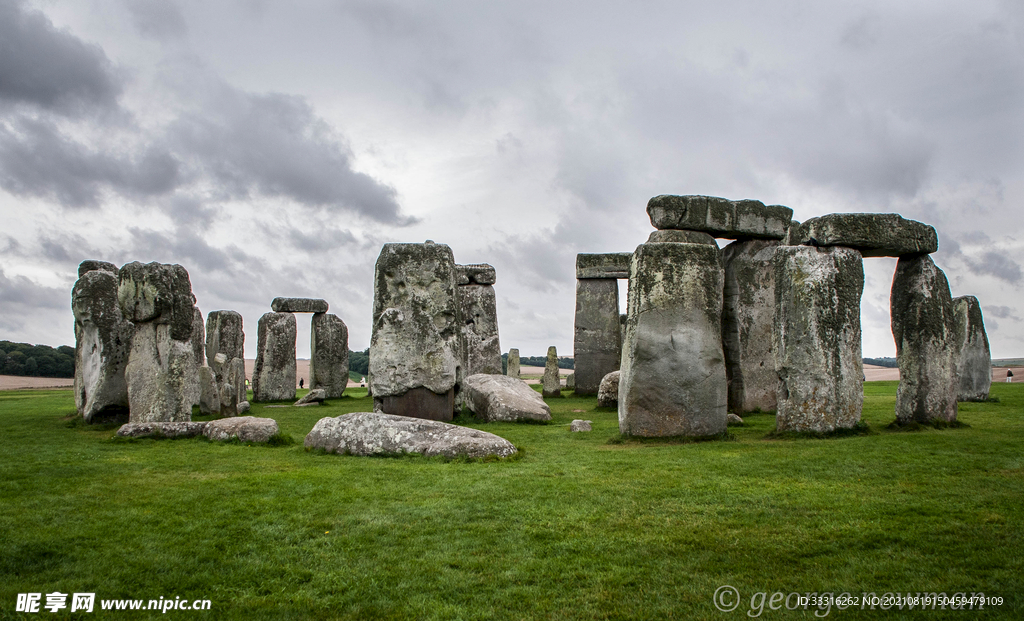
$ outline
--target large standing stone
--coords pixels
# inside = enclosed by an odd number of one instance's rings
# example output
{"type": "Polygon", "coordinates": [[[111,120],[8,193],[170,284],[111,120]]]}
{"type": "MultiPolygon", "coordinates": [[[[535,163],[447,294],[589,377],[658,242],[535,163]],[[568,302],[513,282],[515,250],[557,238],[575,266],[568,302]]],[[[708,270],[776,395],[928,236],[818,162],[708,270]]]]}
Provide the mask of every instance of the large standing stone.
{"type": "Polygon", "coordinates": [[[953,299],[956,330],[955,334],[959,350],[957,369],[959,377],[958,401],[984,401],[988,399],[991,382],[991,355],[980,304],[975,296],[961,296],[953,299]]]}
{"type": "Polygon", "coordinates": [[[205,353],[208,365],[214,372],[221,416],[234,416],[238,413],[237,404],[247,399],[245,379],[244,356],[244,342],[243,321],[240,314],[234,311],[220,310],[209,313],[207,320],[205,353]]]}
{"type": "Polygon", "coordinates": [[[119,415],[128,409],[128,391],[124,373],[128,362],[134,326],[125,319],[118,304],[117,293],[118,282],[116,270],[112,264],[98,261],[85,261],[80,268],[80,277],[72,290],[72,310],[75,318],[76,356],[74,385],[75,401],[78,413],[88,422],[119,415]],[[81,271],[88,264],[95,264],[103,267],[81,271]]]}
{"type": "Polygon", "coordinates": [[[252,381],[254,397],[254,401],[294,400],[296,393],[296,368],[295,351],[297,326],[294,314],[286,312],[268,312],[258,320],[257,351],[252,381]]]}
{"type": "Polygon", "coordinates": [[[201,397],[201,385],[200,370],[204,367],[205,353],[205,336],[204,319],[203,314],[197,306],[193,306],[193,317],[192,332],[190,338],[190,344],[192,348],[195,367],[195,371],[193,379],[190,383],[189,390],[193,405],[199,405],[201,397]]]}
{"type": "Polygon", "coordinates": [[[128,364],[125,370],[130,410],[130,422],[171,422],[190,421],[194,397],[193,388],[197,383],[195,355],[190,341],[195,317],[194,302],[188,273],[182,266],[155,263],[143,264],[136,262],[124,265],[119,272],[118,299],[122,314],[136,324],[128,364]]]}
{"type": "Polygon", "coordinates": [[[544,397],[557,397],[561,395],[561,386],[558,362],[557,351],[555,346],[550,346],[547,353],[545,368],[542,383],[542,393],[544,397]]]}
{"type": "Polygon", "coordinates": [[[860,251],[864,257],[896,257],[936,252],[938,247],[937,235],[934,228],[920,222],[905,219],[897,214],[855,213],[839,213],[808,219],[801,225],[799,243],[816,246],[842,246],[854,248],[860,251]]]}
{"type": "Polygon", "coordinates": [[[863,400],[862,384],[863,372],[861,345],[860,302],[864,281],[862,257],[857,250],[842,247],[820,248],[801,246],[779,246],[774,254],[775,303],[776,311],[773,335],[775,342],[775,368],[778,375],[776,429],[783,431],[828,433],[837,429],[855,427],[860,420],[863,400]]]}
{"type": "Polygon", "coordinates": [[[310,379],[309,386],[311,390],[321,388],[325,391],[327,398],[341,398],[349,380],[349,367],[348,330],[344,322],[334,314],[318,313],[312,317],[311,336],[310,379]]]}
{"type": "Polygon", "coordinates": [[[519,351],[517,348],[513,348],[509,351],[506,363],[507,367],[506,375],[516,379],[520,379],[520,360],[519,351]]]}
{"type": "Polygon", "coordinates": [[[774,240],[745,240],[731,243],[722,250],[725,275],[723,302],[723,343],[728,381],[729,410],[734,412],[775,411],[777,404],[778,377],[775,371],[773,329],[775,321],[775,297],[773,257],[779,242],[774,240]]]}
{"type": "Polygon", "coordinates": [[[325,313],[329,310],[329,306],[326,300],[321,299],[303,298],[293,298],[279,297],[273,299],[271,306],[273,312],[308,313],[325,313]]]}
{"type": "Polygon", "coordinates": [[[726,429],[727,384],[721,338],[721,323],[723,271],[717,246],[682,243],[647,243],[637,248],[632,258],[618,400],[620,433],[636,436],[707,436],[723,433],[726,429]]]}
{"type": "Polygon", "coordinates": [[[456,292],[456,269],[451,249],[445,244],[388,243],[384,245],[375,267],[373,321],[370,351],[370,386],[376,407],[388,413],[451,421],[456,383],[462,376],[461,311],[456,292]]]}
{"type": "Polygon", "coordinates": [[[946,277],[928,255],[907,255],[899,258],[890,295],[892,330],[896,345],[900,377],[896,400],[896,419],[899,424],[956,421],[958,382],[956,364],[959,353],[955,336],[955,322],[952,299],[946,277]]]}
{"type": "Polygon", "coordinates": [[[539,394],[522,380],[501,375],[477,374],[466,377],[464,389],[467,407],[485,422],[551,421],[550,409],[539,394]]]}
{"type": "Polygon", "coordinates": [[[208,366],[204,366],[199,368],[200,392],[200,400],[199,405],[201,414],[206,415],[217,414],[221,414],[220,397],[215,374],[212,368],[208,366]]]}
{"type": "Polygon", "coordinates": [[[602,378],[610,372],[618,370],[621,357],[621,336],[619,316],[619,300],[618,281],[613,279],[577,279],[574,332],[575,392],[579,395],[596,395],[602,378]]]}
{"type": "Polygon", "coordinates": [[[501,357],[496,310],[495,292],[491,285],[495,280],[494,268],[484,263],[466,266],[456,266],[462,280],[470,281],[457,287],[463,321],[464,355],[463,367],[465,376],[479,373],[488,374],[501,374],[501,357]],[[489,282],[485,284],[478,284],[474,281],[478,278],[489,282]]]}
{"type": "Polygon", "coordinates": [[[693,195],[682,196],[662,195],[650,199],[647,209],[652,225],[658,229],[677,229],[706,232],[716,237],[734,239],[748,238],[783,239],[786,235],[793,211],[787,207],[775,205],[767,206],[757,200],[745,200],[733,201],[716,197],[693,195]]]}

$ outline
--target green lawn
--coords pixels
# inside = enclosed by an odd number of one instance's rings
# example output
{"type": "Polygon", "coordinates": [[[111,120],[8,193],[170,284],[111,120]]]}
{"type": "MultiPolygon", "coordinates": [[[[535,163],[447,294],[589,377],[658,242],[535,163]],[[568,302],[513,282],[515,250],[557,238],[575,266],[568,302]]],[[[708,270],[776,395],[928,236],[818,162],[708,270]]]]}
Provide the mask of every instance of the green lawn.
{"type": "MultiPolygon", "coordinates": [[[[201,439],[113,441],[115,428],[76,424],[71,391],[13,391],[0,394],[0,619],[125,618],[283,619],[743,619],[759,592],[908,593],[983,593],[1004,598],[1004,605],[966,611],[831,608],[827,618],[1024,618],[1024,384],[993,384],[995,402],[960,405],[961,428],[908,432],[890,431],[896,382],[866,384],[864,419],[877,434],[839,438],[766,440],[775,423],[772,414],[751,415],[729,440],[686,444],[619,441],[616,411],[596,407],[596,398],[549,398],[555,419],[551,425],[473,424],[511,440],[523,453],[522,459],[488,463],[406,458],[366,458],[306,453],[301,440],[320,417],[371,409],[370,399],[346,397],[319,408],[253,409],[252,415],[274,417],[296,443],[274,447],[211,443],[201,439]],[[18,593],[96,593],[95,612],[16,614],[18,593]],[[101,612],[101,599],[211,599],[210,612],[101,612]],[[724,584],[738,589],[741,606],[729,613],[717,611],[711,597],[724,584]],[[567,425],[574,417],[593,420],[594,432],[571,434],[567,425]]],[[[761,618],[815,618],[812,610],[769,610],[766,601],[761,618]]]]}

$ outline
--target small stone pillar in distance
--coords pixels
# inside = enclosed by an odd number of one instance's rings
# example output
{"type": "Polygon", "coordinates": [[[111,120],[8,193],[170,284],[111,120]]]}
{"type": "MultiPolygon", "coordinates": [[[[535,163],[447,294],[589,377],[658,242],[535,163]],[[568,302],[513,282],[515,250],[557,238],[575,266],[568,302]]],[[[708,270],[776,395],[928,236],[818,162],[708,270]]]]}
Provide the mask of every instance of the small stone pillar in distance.
{"type": "Polygon", "coordinates": [[[898,261],[890,297],[892,330],[896,345],[900,377],[896,400],[896,421],[900,424],[956,421],[957,413],[957,396],[959,384],[956,366],[959,351],[955,337],[955,323],[952,300],[947,279],[927,254],[901,256],[898,261]]]}
{"type": "Polygon", "coordinates": [[[194,406],[200,404],[201,388],[201,382],[200,371],[204,365],[205,359],[205,340],[204,317],[202,312],[197,306],[193,306],[193,311],[194,315],[190,340],[193,352],[195,367],[193,381],[190,382],[189,389],[194,406]]]}
{"type": "Polygon", "coordinates": [[[980,304],[975,296],[962,296],[953,299],[954,314],[956,329],[955,336],[959,350],[957,369],[959,378],[958,401],[983,401],[988,400],[991,382],[991,355],[980,304]]]}
{"type": "Polygon", "coordinates": [[[312,318],[311,333],[311,348],[309,389],[324,389],[328,399],[341,398],[348,382],[349,366],[348,331],[344,322],[334,314],[322,313],[315,313],[312,318]]]}
{"type": "MultiPolygon", "coordinates": [[[[223,416],[238,416],[237,404],[247,400],[247,390],[245,380],[243,319],[238,312],[226,310],[218,310],[208,313],[206,328],[206,346],[205,351],[207,363],[214,375],[219,412],[223,416]]],[[[214,402],[210,399],[208,405],[214,402]]]]}
{"type": "Polygon", "coordinates": [[[509,350],[507,361],[507,366],[506,375],[520,380],[520,361],[519,350],[515,348],[509,350]]]}
{"type": "Polygon", "coordinates": [[[667,243],[644,243],[635,250],[631,263],[627,314],[618,399],[620,432],[626,435],[649,437],[716,435],[725,432],[727,421],[727,389],[721,326],[723,271],[717,246],[713,244],[667,243]]]}
{"type": "Polygon", "coordinates": [[[621,356],[621,328],[619,316],[618,278],[628,278],[631,253],[608,253],[604,254],[577,254],[576,273],[577,280],[574,328],[574,361],[575,393],[581,395],[596,395],[601,381],[606,374],[619,368],[621,356]]]}
{"type": "Polygon", "coordinates": [[[253,397],[255,402],[290,400],[294,401],[296,397],[296,364],[295,355],[297,329],[296,318],[292,312],[271,312],[265,314],[258,320],[257,353],[252,379],[253,397]]]}
{"type": "Polygon", "coordinates": [[[542,397],[556,397],[561,396],[557,351],[555,346],[550,346],[547,353],[545,369],[542,385],[542,397]]]}
{"type": "Polygon", "coordinates": [[[828,433],[837,429],[854,427],[860,422],[863,400],[863,368],[861,343],[860,302],[864,281],[862,256],[858,250],[843,247],[779,246],[774,257],[776,310],[773,337],[775,341],[775,367],[778,377],[777,430],[784,431],[828,433]]]}

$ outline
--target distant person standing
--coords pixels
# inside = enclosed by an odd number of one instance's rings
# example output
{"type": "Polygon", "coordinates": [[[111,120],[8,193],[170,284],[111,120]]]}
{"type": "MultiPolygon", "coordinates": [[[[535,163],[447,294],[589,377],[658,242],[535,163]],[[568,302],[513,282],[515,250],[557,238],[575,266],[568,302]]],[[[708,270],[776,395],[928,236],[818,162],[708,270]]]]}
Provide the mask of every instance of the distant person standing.
{"type": "Polygon", "coordinates": [[[299,384],[299,388],[302,389],[304,385],[304,379],[302,378],[300,378],[299,384]]]}
{"type": "Polygon", "coordinates": [[[1007,369],[1007,373],[1006,382],[1011,384],[1013,376],[1012,370],[1007,369]]]}

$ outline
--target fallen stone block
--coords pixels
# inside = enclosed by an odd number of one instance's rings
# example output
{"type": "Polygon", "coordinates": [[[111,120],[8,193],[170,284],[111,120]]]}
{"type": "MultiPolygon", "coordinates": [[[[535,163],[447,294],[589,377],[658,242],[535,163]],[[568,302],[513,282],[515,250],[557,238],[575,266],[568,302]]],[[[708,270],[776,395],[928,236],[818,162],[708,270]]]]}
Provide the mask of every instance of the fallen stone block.
{"type": "Polygon", "coordinates": [[[591,420],[586,420],[576,419],[572,421],[571,420],[570,429],[571,432],[587,432],[592,431],[591,420]]]}
{"type": "Polygon", "coordinates": [[[467,407],[486,422],[546,421],[551,421],[550,409],[539,394],[522,380],[498,374],[475,374],[466,378],[463,390],[466,395],[467,407]]]}
{"type": "Polygon", "coordinates": [[[273,419],[267,418],[247,416],[240,416],[214,420],[207,423],[203,433],[207,438],[217,441],[224,441],[236,438],[242,442],[264,443],[279,432],[278,424],[273,419]]]}
{"type": "Polygon", "coordinates": [[[308,393],[293,404],[297,406],[313,404],[321,404],[327,399],[326,391],[322,389],[311,389],[308,393]]]}
{"type": "Polygon", "coordinates": [[[208,422],[201,422],[183,421],[181,422],[160,422],[128,423],[120,427],[117,432],[117,436],[137,438],[154,436],[171,438],[194,437],[202,434],[208,422]]]}

